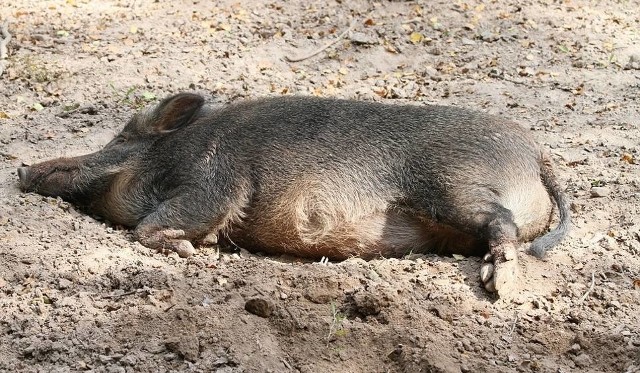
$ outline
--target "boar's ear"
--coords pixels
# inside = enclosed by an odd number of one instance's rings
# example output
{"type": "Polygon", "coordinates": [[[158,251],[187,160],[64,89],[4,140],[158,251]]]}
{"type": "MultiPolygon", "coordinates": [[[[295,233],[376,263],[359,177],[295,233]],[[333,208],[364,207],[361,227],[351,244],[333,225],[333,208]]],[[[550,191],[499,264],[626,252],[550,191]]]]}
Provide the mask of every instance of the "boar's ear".
{"type": "Polygon", "coordinates": [[[188,93],[180,93],[165,99],[155,108],[152,116],[153,120],[152,126],[156,132],[164,133],[173,131],[189,123],[189,122],[197,111],[204,103],[204,98],[200,95],[188,93]]]}

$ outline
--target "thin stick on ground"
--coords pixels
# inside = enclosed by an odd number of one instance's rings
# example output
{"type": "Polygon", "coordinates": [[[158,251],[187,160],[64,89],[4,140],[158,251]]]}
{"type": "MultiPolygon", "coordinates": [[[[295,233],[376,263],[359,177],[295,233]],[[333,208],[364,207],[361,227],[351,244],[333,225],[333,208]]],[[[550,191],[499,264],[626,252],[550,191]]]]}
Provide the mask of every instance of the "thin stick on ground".
{"type": "Polygon", "coordinates": [[[591,277],[591,283],[589,287],[582,297],[579,299],[578,304],[580,304],[584,301],[585,301],[593,289],[595,284],[595,272],[592,272],[591,277]]]}
{"type": "Polygon", "coordinates": [[[322,52],[328,48],[335,44],[344,38],[353,28],[355,24],[355,21],[353,21],[348,28],[339,35],[339,36],[312,53],[301,57],[295,57],[285,56],[285,59],[289,62],[299,62],[310,58],[322,52]]]}
{"type": "Polygon", "coordinates": [[[135,289],[137,290],[127,291],[129,292],[111,294],[103,295],[102,297],[103,299],[118,298],[131,295],[138,294],[143,294],[148,295],[149,291],[145,289],[135,289]]]}
{"type": "Polygon", "coordinates": [[[12,36],[9,31],[9,22],[4,22],[0,27],[0,76],[2,75],[4,68],[4,62],[3,60],[7,58],[8,54],[8,44],[11,40],[12,36]]]}
{"type": "Polygon", "coordinates": [[[512,335],[516,328],[517,324],[519,320],[519,314],[516,312],[514,312],[514,319],[508,334],[509,336],[512,335]]]}

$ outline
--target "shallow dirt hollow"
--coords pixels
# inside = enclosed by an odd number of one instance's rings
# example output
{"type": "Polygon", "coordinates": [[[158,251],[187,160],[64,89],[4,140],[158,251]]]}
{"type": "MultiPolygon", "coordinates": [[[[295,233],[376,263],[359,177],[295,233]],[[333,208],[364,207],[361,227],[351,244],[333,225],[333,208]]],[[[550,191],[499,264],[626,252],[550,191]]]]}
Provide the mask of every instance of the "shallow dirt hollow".
{"type": "Polygon", "coordinates": [[[636,1],[426,1],[422,2],[310,1],[59,1],[11,0],[0,5],[0,24],[7,21],[11,35],[0,83],[0,371],[55,372],[88,370],[98,372],[210,371],[235,372],[640,372],[640,76],[639,19],[636,1]],[[202,247],[192,259],[160,255],[134,242],[130,232],[86,216],[64,201],[19,192],[15,169],[23,163],[96,151],[106,144],[135,111],[179,90],[200,92],[216,103],[270,95],[314,95],[411,104],[437,103],[471,108],[516,119],[553,155],[558,176],[571,199],[575,226],[569,238],[541,261],[527,255],[522,247],[520,289],[511,303],[495,299],[479,285],[479,259],[413,255],[400,259],[359,260],[324,264],[202,247]],[[303,57],[335,39],[352,24],[351,30],[329,49],[301,62],[288,62],[285,57],[303,57]]]}

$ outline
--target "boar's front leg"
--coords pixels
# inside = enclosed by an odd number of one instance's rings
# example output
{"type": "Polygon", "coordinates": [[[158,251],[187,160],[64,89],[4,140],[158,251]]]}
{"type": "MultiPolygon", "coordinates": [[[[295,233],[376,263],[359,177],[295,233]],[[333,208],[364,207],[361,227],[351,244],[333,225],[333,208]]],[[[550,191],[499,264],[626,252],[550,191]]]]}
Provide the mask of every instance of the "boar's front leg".
{"type": "Polygon", "coordinates": [[[181,257],[190,257],[195,253],[195,249],[190,241],[196,238],[201,227],[197,227],[197,224],[189,224],[190,220],[188,215],[179,211],[180,205],[185,206],[180,202],[181,198],[163,202],[154,212],[147,216],[139,223],[134,232],[135,239],[145,246],[163,253],[167,254],[171,252],[175,252],[181,257]]]}
{"type": "Polygon", "coordinates": [[[221,188],[214,191],[202,191],[198,193],[192,190],[170,200],[161,203],[155,211],[147,216],[139,223],[134,232],[135,238],[145,246],[166,254],[174,251],[181,257],[190,257],[196,252],[192,243],[211,233],[216,234],[240,220],[243,210],[247,203],[246,193],[247,189],[236,185],[221,188]],[[228,195],[231,190],[232,195],[228,195]]]}
{"type": "Polygon", "coordinates": [[[161,253],[168,254],[171,252],[176,252],[180,257],[184,258],[189,257],[195,254],[195,249],[190,241],[186,239],[187,235],[184,230],[176,229],[162,228],[149,224],[139,225],[135,232],[136,239],[145,246],[156,250],[161,253]]]}

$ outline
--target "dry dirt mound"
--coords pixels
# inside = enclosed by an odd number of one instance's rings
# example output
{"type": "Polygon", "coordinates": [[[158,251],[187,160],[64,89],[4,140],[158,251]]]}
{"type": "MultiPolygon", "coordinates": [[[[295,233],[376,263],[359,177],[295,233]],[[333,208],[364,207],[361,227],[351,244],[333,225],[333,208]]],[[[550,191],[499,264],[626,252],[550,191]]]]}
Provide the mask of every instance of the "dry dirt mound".
{"type": "Polygon", "coordinates": [[[0,84],[0,371],[61,371],[132,372],[136,371],[305,372],[639,372],[640,368],[640,133],[638,126],[640,79],[639,21],[636,2],[536,1],[327,2],[281,1],[232,2],[119,0],[107,1],[72,0],[58,1],[15,0],[0,6],[0,24],[8,20],[11,36],[0,84]],[[22,163],[95,151],[105,144],[137,109],[173,92],[197,91],[217,102],[268,95],[301,94],[402,102],[447,104],[468,107],[514,118],[532,129],[557,162],[558,174],[572,199],[575,227],[569,239],[541,262],[522,253],[522,289],[512,303],[495,302],[479,285],[479,259],[413,255],[402,259],[352,260],[324,265],[204,247],[190,260],[156,254],[134,242],[129,232],[85,216],[63,201],[18,192],[15,169],[22,163]],[[326,51],[297,63],[286,60],[309,54],[337,37],[352,24],[351,30],[326,51]]]}

